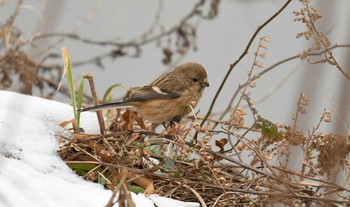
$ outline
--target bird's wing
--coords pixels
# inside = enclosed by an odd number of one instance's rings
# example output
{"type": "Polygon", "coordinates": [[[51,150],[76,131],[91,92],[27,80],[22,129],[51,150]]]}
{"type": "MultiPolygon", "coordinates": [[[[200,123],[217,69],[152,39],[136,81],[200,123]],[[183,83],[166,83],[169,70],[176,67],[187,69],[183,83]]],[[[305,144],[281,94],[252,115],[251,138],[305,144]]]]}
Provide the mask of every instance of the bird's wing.
{"type": "Polygon", "coordinates": [[[165,89],[162,89],[158,87],[153,85],[148,85],[150,86],[146,86],[137,91],[130,97],[126,100],[125,101],[125,102],[140,101],[144,101],[156,99],[175,99],[180,97],[180,94],[175,92],[170,91],[165,89]]]}

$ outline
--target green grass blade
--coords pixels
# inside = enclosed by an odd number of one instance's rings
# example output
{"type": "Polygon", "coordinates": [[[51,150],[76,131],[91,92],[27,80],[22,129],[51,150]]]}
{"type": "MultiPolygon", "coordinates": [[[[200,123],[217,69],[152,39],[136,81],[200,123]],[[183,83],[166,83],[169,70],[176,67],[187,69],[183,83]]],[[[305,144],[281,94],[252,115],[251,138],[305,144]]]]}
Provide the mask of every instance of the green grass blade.
{"type": "Polygon", "coordinates": [[[73,74],[70,59],[69,57],[67,48],[62,48],[62,53],[65,67],[65,71],[68,83],[68,85],[71,97],[72,107],[73,105],[74,118],[76,119],[78,118],[77,113],[77,109],[75,91],[75,87],[74,85],[73,74]]]}
{"type": "MultiPolygon", "coordinates": [[[[83,76],[82,74],[79,86],[77,101],[77,109],[81,109],[82,102],[84,89],[85,83],[85,81],[83,76]]],[[[80,119],[80,111],[77,111],[77,117],[78,125],[79,127],[80,119]]]]}
{"type": "Polygon", "coordinates": [[[105,92],[103,96],[102,103],[105,103],[112,90],[117,87],[120,87],[126,90],[127,90],[123,85],[119,83],[120,84],[115,84],[109,87],[105,92]]]}

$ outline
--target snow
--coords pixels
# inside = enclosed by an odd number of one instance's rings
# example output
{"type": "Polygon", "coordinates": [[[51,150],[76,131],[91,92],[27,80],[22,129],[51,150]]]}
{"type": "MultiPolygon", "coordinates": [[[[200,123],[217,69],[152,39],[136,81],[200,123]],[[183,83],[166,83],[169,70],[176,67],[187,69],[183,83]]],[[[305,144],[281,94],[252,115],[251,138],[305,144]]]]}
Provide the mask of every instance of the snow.
{"type": "MultiPolygon", "coordinates": [[[[57,151],[60,147],[54,134],[65,133],[65,129],[61,128],[58,124],[63,121],[69,120],[73,118],[72,106],[53,101],[35,97],[4,91],[0,91],[0,206],[24,206],[29,207],[48,206],[52,207],[59,206],[82,206],[86,207],[99,206],[105,206],[110,198],[112,191],[105,190],[101,185],[89,182],[84,180],[73,172],[58,155],[57,151]]],[[[131,193],[136,206],[143,207],[165,206],[169,207],[174,206],[193,207],[200,205],[197,203],[187,203],[155,195],[148,195],[131,193]]],[[[81,119],[81,124],[87,132],[98,132],[98,124],[94,113],[83,113],[81,119]]]]}

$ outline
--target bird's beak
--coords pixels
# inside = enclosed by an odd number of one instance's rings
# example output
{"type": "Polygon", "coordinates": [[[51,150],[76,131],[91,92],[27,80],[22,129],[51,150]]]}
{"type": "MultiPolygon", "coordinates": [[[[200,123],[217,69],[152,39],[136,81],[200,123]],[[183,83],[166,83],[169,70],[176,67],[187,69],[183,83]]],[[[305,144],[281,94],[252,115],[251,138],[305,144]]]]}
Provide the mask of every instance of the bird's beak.
{"type": "Polygon", "coordinates": [[[209,87],[209,83],[207,79],[206,78],[202,84],[203,87],[209,87]]]}

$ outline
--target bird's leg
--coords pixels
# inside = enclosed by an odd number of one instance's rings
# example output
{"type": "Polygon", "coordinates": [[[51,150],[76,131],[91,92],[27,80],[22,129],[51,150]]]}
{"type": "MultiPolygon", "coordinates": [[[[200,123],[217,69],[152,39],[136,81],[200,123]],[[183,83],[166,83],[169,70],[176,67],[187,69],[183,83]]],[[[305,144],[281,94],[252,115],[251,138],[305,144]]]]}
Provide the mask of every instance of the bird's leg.
{"type": "Polygon", "coordinates": [[[171,123],[173,123],[175,127],[175,123],[180,123],[182,119],[180,116],[176,116],[175,118],[174,116],[170,122],[171,123]]]}
{"type": "Polygon", "coordinates": [[[169,125],[167,126],[165,122],[162,123],[162,124],[167,131],[168,127],[174,127],[175,127],[176,123],[180,123],[181,119],[181,117],[177,116],[175,117],[174,117],[169,121],[169,125]]]}
{"type": "Polygon", "coordinates": [[[162,124],[166,131],[167,131],[167,128],[169,127],[167,127],[165,122],[162,123],[162,124]]]}
{"type": "Polygon", "coordinates": [[[168,133],[168,127],[171,125],[167,126],[166,122],[163,122],[162,124],[165,130],[165,134],[163,136],[168,139],[170,139],[171,138],[168,133]]]}
{"type": "Polygon", "coordinates": [[[168,128],[171,127],[172,127],[172,123],[170,122],[168,126],[164,121],[162,124],[165,129],[166,133],[165,131],[166,134],[164,134],[164,138],[169,139],[173,139],[173,136],[172,135],[168,133],[168,128]]]}
{"type": "Polygon", "coordinates": [[[174,135],[173,134],[169,134],[168,131],[169,128],[174,128],[175,130],[175,127],[176,123],[180,123],[181,119],[181,117],[179,116],[175,116],[177,117],[173,117],[169,122],[169,125],[167,125],[164,123],[161,124],[164,126],[164,127],[166,131],[166,134],[164,136],[165,138],[170,139],[174,139],[174,135]]]}

